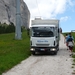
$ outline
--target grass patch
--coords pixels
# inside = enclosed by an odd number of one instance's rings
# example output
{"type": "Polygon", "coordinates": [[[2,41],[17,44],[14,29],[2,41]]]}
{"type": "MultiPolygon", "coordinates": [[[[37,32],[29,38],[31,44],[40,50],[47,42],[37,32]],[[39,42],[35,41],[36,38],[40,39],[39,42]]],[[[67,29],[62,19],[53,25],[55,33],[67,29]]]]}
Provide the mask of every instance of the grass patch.
{"type": "Polygon", "coordinates": [[[0,75],[4,72],[8,71],[8,70],[14,66],[19,63],[23,60],[27,58],[29,55],[30,57],[31,52],[30,54],[30,45],[29,41],[30,43],[29,38],[26,31],[22,33],[22,40],[16,40],[14,39],[15,35],[15,33],[5,34],[0,34],[0,75]]]}

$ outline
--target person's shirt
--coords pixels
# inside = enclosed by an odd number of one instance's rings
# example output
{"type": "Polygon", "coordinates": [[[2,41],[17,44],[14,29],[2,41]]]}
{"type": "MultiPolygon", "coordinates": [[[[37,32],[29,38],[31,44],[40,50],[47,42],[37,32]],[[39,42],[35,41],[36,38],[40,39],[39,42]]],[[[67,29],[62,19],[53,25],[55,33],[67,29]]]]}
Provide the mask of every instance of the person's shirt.
{"type": "Polygon", "coordinates": [[[74,39],[73,36],[70,37],[70,35],[67,36],[67,43],[69,40],[72,40],[73,41],[74,39]],[[71,39],[72,38],[72,39],[71,39]]]}
{"type": "Polygon", "coordinates": [[[67,41],[70,42],[74,41],[73,40],[72,36],[71,38],[70,36],[67,41]]]}

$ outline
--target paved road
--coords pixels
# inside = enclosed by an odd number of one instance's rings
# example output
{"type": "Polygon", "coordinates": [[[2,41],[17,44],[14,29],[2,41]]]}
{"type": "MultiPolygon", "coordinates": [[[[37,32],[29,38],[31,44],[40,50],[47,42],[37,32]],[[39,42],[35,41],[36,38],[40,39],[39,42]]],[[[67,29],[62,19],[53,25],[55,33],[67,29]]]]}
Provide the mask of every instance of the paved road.
{"type": "Polygon", "coordinates": [[[57,55],[52,56],[50,55],[44,56],[46,55],[40,56],[42,55],[38,56],[31,56],[27,59],[23,61],[18,65],[13,68],[7,72],[2,74],[3,75],[72,75],[72,71],[73,71],[71,67],[72,67],[72,58],[68,55],[71,53],[67,50],[66,49],[66,45],[64,43],[64,39],[63,35],[61,35],[60,42],[60,49],[57,54],[57,55]]]}

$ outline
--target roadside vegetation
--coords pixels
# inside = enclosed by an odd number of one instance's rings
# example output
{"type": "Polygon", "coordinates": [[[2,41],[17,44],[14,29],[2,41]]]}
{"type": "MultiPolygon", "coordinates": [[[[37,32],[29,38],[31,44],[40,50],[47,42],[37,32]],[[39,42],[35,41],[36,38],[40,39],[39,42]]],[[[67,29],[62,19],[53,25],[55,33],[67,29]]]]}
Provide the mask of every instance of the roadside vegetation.
{"type": "Polygon", "coordinates": [[[23,60],[29,57],[31,54],[29,48],[30,50],[29,36],[28,37],[26,29],[23,33],[22,31],[22,40],[15,40],[15,33],[14,33],[0,34],[0,75],[4,72],[8,71],[8,70],[18,64],[23,60]]]}
{"type": "MultiPolygon", "coordinates": [[[[73,61],[73,65],[72,63],[73,67],[74,68],[75,68],[75,43],[74,46],[74,50],[73,48],[74,55],[72,57],[74,58],[73,61]]],[[[75,42],[75,32],[71,34],[73,35],[74,38],[74,44],[75,42]]],[[[75,69],[73,73],[75,74],[75,69]]]]}
{"type": "MultiPolygon", "coordinates": [[[[1,24],[0,22],[0,34],[12,33],[15,32],[15,25],[12,23],[9,24],[9,25],[5,23],[1,24]]],[[[21,26],[21,30],[22,32],[25,28],[26,27],[21,26]]]]}

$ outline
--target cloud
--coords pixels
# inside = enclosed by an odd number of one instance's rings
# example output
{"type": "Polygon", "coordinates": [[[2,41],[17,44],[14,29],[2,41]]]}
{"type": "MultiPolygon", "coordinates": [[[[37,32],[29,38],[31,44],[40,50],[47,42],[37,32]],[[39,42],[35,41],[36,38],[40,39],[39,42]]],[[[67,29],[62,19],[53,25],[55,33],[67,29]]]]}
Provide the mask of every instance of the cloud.
{"type": "MultiPolygon", "coordinates": [[[[33,18],[37,16],[41,16],[43,18],[48,18],[46,19],[51,18],[55,18],[58,14],[62,14],[66,11],[67,7],[71,7],[69,8],[73,7],[75,2],[74,2],[71,0],[46,0],[48,1],[44,0],[24,0],[27,5],[29,9],[31,14],[31,18],[33,18]]],[[[67,19],[67,17],[64,18],[67,19]]],[[[63,17],[62,16],[62,18],[63,18],[63,17]]]]}
{"type": "Polygon", "coordinates": [[[66,20],[71,19],[67,16],[63,17],[60,18],[61,23],[63,21],[68,21],[66,20]]]}
{"type": "Polygon", "coordinates": [[[74,6],[75,5],[75,1],[73,0],[68,0],[68,4],[71,6],[74,6]]]}

